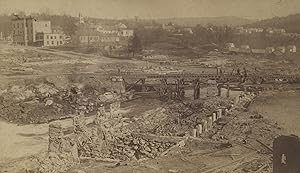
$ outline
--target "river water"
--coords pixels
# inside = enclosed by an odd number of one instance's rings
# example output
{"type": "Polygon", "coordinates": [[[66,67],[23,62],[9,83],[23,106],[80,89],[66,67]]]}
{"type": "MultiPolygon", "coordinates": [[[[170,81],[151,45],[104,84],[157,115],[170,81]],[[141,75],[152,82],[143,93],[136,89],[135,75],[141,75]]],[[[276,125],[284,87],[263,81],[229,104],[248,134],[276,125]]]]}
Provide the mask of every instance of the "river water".
{"type": "MultiPolygon", "coordinates": [[[[14,124],[1,120],[0,123],[0,166],[7,163],[18,160],[18,159],[42,154],[47,152],[48,146],[48,142],[49,124],[45,123],[46,124],[40,124],[18,125],[14,124]]],[[[73,123],[72,119],[66,119],[59,121],[63,128],[71,127],[73,123]]],[[[91,123],[94,120],[95,116],[85,117],[87,123],[91,123]]],[[[0,169],[1,171],[1,166],[0,169]]]]}
{"type": "Polygon", "coordinates": [[[40,125],[28,125],[20,126],[3,121],[0,121],[0,158],[0,164],[12,161],[16,159],[33,155],[43,152],[47,151],[48,139],[47,141],[48,135],[48,125],[44,124],[40,125]]]}
{"type": "Polygon", "coordinates": [[[270,93],[262,96],[258,97],[258,99],[254,101],[254,103],[250,105],[250,110],[259,112],[261,114],[266,118],[278,123],[284,130],[286,134],[294,134],[298,136],[300,136],[300,91],[286,91],[284,92],[278,92],[271,94],[270,93]]]}

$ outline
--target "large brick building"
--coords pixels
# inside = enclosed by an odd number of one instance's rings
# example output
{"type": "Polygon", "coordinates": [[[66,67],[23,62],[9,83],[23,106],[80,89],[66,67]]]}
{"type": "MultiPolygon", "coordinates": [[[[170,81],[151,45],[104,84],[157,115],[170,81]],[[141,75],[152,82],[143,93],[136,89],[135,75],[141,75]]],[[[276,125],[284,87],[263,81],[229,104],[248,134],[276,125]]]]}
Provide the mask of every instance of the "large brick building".
{"type": "Polygon", "coordinates": [[[38,33],[51,33],[51,25],[50,21],[38,21],[35,19],[31,17],[18,17],[14,19],[12,19],[12,26],[13,32],[12,30],[13,38],[13,42],[14,44],[27,45],[35,45],[36,40],[37,42],[37,37],[36,37],[38,33]]]}
{"type": "Polygon", "coordinates": [[[65,36],[62,32],[53,32],[51,28],[51,22],[49,21],[39,21],[31,17],[18,17],[18,16],[14,19],[12,19],[12,27],[13,43],[16,44],[28,46],[28,45],[35,46],[54,46],[63,45],[65,36]]]}

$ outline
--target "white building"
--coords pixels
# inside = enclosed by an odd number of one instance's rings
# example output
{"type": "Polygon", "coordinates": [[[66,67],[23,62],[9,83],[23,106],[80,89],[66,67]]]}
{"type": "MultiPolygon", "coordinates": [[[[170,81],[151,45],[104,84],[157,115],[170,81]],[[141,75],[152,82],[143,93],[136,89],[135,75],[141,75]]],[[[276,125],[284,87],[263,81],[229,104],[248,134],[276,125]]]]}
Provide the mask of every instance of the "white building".
{"type": "Polygon", "coordinates": [[[134,31],[129,29],[124,29],[118,32],[119,37],[120,36],[125,37],[130,37],[134,35],[134,31]]]}

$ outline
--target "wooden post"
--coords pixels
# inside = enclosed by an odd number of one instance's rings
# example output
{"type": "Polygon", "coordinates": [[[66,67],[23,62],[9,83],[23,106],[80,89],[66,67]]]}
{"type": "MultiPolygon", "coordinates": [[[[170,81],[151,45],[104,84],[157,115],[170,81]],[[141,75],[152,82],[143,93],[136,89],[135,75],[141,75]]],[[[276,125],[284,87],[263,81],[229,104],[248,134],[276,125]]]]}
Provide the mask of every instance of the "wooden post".
{"type": "Polygon", "coordinates": [[[197,137],[197,129],[193,129],[192,132],[192,137],[197,137]]]}
{"type": "Polygon", "coordinates": [[[212,129],[213,121],[213,119],[211,115],[210,117],[208,117],[207,129],[210,130],[212,129]]]}
{"type": "Polygon", "coordinates": [[[218,92],[217,96],[221,96],[221,86],[219,85],[217,85],[218,92]]]}
{"type": "Polygon", "coordinates": [[[212,115],[212,122],[215,122],[217,119],[217,115],[218,114],[214,113],[212,115]]]}
{"type": "Polygon", "coordinates": [[[203,131],[206,132],[208,131],[208,126],[207,128],[208,124],[207,120],[202,120],[203,131]]]}
{"type": "Polygon", "coordinates": [[[227,85],[227,90],[226,97],[229,97],[230,95],[230,87],[231,86],[227,85]]]}
{"type": "Polygon", "coordinates": [[[217,119],[221,118],[222,117],[222,113],[224,111],[220,108],[219,107],[218,112],[217,119]]]}
{"type": "Polygon", "coordinates": [[[197,129],[198,136],[200,136],[202,134],[203,130],[202,124],[198,124],[197,129]]]}

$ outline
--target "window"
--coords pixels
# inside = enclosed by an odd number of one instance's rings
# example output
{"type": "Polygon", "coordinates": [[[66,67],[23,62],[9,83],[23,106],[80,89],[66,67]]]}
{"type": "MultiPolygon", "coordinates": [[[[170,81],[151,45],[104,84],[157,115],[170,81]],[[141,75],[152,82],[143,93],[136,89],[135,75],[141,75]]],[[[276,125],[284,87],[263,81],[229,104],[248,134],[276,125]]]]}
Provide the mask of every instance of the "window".
{"type": "Polygon", "coordinates": [[[49,39],[49,36],[47,34],[47,39],[49,39]]]}
{"type": "Polygon", "coordinates": [[[54,36],[54,39],[56,39],[56,36],[54,36]]]}
{"type": "Polygon", "coordinates": [[[62,36],[58,37],[61,39],[62,39],[62,36]]]}
{"type": "Polygon", "coordinates": [[[62,44],[62,41],[60,41],[60,44],[62,44]]]}
{"type": "Polygon", "coordinates": [[[17,23],[17,28],[19,28],[19,23],[17,23]]]}
{"type": "Polygon", "coordinates": [[[47,24],[45,24],[45,27],[47,27],[47,24]]]}
{"type": "Polygon", "coordinates": [[[54,42],[54,41],[52,41],[51,43],[53,46],[54,42]]]}
{"type": "Polygon", "coordinates": [[[52,35],[50,38],[53,39],[52,35]]]}
{"type": "Polygon", "coordinates": [[[57,40],[57,45],[59,45],[59,42],[57,40]]]}
{"type": "Polygon", "coordinates": [[[49,45],[49,41],[47,41],[47,45],[49,45]]]}

